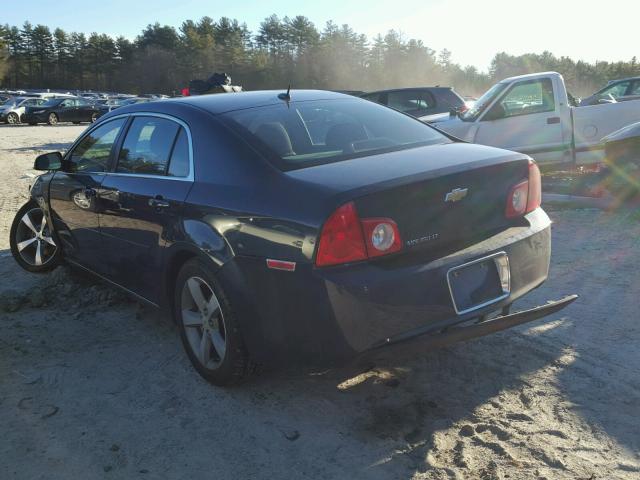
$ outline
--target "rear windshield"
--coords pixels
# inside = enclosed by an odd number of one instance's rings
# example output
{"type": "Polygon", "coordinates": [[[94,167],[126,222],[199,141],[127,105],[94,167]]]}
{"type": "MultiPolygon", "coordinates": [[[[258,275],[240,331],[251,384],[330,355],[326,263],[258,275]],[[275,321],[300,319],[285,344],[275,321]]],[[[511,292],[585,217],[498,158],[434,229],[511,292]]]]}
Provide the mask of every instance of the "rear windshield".
{"type": "Polygon", "coordinates": [[[449,139],[434,129],[413,118],[386,107],[360,99],[342,99],[294,102],[227,112],[221,116],[230,127],[235,130],[281,170],[291,170],[385,152],[412,148],[437,143],[448,143],[449,139]]]}

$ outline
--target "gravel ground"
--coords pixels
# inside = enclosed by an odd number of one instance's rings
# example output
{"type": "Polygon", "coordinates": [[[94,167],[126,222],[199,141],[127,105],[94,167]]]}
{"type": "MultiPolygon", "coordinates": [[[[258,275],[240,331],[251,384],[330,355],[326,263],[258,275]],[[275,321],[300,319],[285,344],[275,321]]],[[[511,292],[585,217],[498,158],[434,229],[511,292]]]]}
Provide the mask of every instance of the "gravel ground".
{"type": "Polygon", "coordinates": [[[264,373],[239,388],[224,390],[209,386],[196,375],[183,352],[174,326],[156,311],[139,306],[113,290],[63,268],[43,277],[21,272],[8,253],[8,232],[14,213],[24,200],[34,157],[40,151],[64,148],[84,127],[0,127],[0,467],[0,479],[186,478],[539,479],[639,479],[640,475],[640,363],[638,311],[640,294],[640,221],[630,213],[605,213],[595,210],[561,210],[550,213],[555,222],[552,270],[548,282],[518,305],[531,306],[575,292],[582,297],[564,311],[545,320],[461,345],[425,353],[416,346],[390,358],[380,357],[367,369],[346,368],[313,375],[288,372],[264,373]]]}

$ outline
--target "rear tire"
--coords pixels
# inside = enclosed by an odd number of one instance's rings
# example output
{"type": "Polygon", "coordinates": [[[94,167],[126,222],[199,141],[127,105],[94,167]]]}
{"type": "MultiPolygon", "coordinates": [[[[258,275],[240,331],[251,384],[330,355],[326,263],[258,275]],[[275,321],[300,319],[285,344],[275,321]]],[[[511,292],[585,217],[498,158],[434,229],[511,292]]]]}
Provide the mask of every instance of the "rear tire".
{"type": "Polygon", "coordinates": [[[97,113],[93,113],[91,116],[90,121],[92,123],[96,122],[98,118],[98,114],[97,113]]]}
{"type": "Polygon", "coordinates": [[[33,273],[42,273],[50,271],[57,267],[62,259],[62,252],[58,241],[42,210],[36,202],[31,201],[22,206],[14,218],[10,231],[10,246],[13,257],[22,268],[33,273]]]}
{"type": "Polygon", "coordinates": [[[57,115],[54,113],[50,113],[48,117],[47,123],[52,126],[53,126],[57,125],[59,120],[57,115]]]}
{"type": "Polygon", "coordinates": [[[224,292],[220,283],[208,265],[199,259],[193,259],[186,262],[177,275],[174,292],[174,315],[180,331],[182,342],[190,361],[196,370],[204,379],[217,386],[226,386],[236,384],[248,375],[252,367],[242,336],[239,325],[228,299],[224,292]]]}

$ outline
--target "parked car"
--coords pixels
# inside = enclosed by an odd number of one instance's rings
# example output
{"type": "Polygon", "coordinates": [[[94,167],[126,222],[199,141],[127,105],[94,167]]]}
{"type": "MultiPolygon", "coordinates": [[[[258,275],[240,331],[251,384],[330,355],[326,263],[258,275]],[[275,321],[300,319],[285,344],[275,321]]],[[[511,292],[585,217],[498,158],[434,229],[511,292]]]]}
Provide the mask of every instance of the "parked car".
{"type": "Polygon", "coordinates": [[[581,165],[604,162],[604,137],[630,124],[640,121],[640,104],[635,101],[596,105],[588,108],[571,106],[562,75],[555,72],[545,72],[508,78],[496,84],[477,100],[474,107],[460,115],[441,115],[437,118],[425,117],[420,119],[431,122],[440,129],[465,141],[504,148],[528,154],[535,158],[539,163],[568,163],[581,165]]]}
{"type": "Polygon", "coordinates": [[[100,114],[99,108],[82,98],[53,98],[40,105],[27,107],[21,121],[31,124],[46,123],[50,125],[55,125],[61,122],[72,122],[77,124],[83,122],[95,122],[100,114]]]}
{"type": "Polygon", "coordinates": [[[535,163],[524,154],[459,142],[406,115],[362,99],[326,91],[294,91],[289,94],[268,91],[229,95],[208,95],[123,107],[106,115],[84,132],[64,155],[50,152],[36,158],[35,169],[48,172],[37,178],[31,190],[31,200],[18,211],[10,231],[11,250],[18,264],[30,272],[44,272],[64,261],[95,274],[152,305],[173,311],[189,359],[204,378],[220,386],[240,380],[255,365],[297,362],[332,363],[418,338],[427,346],[481,336],[548,315],[573,302],[575,295],[518,313],[509,313],[510,305],[546,280],[550,261],[550,219],[540,207],[540,173],[535,163]]]}
{"type": "Polygon", "coordinates": [[[632,100],[636,100],[640,99],[640,77],[629,78],[611,81],[604,87],[592,95],[581,100],[579,106],[584,106],[595,105],[605,103],[613,103],[632,100]]]}
{"type": "Polygon", "coordinates": [[[146,98],[152,100],[158,100],[171,98],[168,95],[164,94],[143,94],[139,96],[142,98],[146,98]]]}
{"type": "Polygon", "coordinates": [[[407,88],[370,92],[360,95],[362,98],[376,102],[390,107],[415,117],[422,117],[456,110],[461,112],[467,109],[464,99],[459,95],[450,87],[424,87],[422,88],[407,88]]]}
{"type": "Polygon", "coordinates": [[[4,102],[0,107],[0,122],[4,122],[10,124],[16,124],[20,123],[20,118],[24,115],[26,107],[36,107],[45,103],[46,103],[46,100],[40,98],[28,97],[11,97],[4,102]]]}
{"type": "Polygon", "coordinates": [[[157,100],[159,99],[151,98],[136,97],[132,98],[111,99],[104,102],[96,105],[99,110],[99,117],[111,111],[124,106],[142,103],[148,103],[148,102],[157,100]]]}

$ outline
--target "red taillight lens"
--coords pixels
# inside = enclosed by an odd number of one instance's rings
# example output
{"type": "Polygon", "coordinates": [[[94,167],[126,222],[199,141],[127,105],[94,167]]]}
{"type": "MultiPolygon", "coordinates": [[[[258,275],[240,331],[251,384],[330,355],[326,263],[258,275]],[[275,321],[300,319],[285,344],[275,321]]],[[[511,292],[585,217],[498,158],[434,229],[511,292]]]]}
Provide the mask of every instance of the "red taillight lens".
{"type": "Polygon", "coordinates": [[[317,252],[316,261],[316,266],[327,266],[363,260],[367,259],[367,253],[362,230],[354,204],[351,202],[342,206],[335,211],[324,224],[320,238],[317,252]]]}
{"type": "Polygon", "coordinates": [[[541,175],[538,167],[533,161],[529,161],[529,178],[517,184],[511,188],[507,197],[507,202],[505,214],[507,218],[512,218],[521,216],[534,210],[541,205],[541,175]]]}
{"type": "Polygon", "coordinates": [[[396,223],[392,220],[385,218],[362,219],[362,225],[364,232],[368,256],[375,257],[392,253],[400,250],[402,246],[399,231],[396,223]]]}
{"type": "Polygon", "coordinates": [[[387,218],[377,218],[359,219],[354,203],[350,202],[337,209],[328,219],[323,226],[316,256],[316,267],[328,266],[360,261],[396,252],[402,249],[401,237],[396,223],[392,220],[387,218]]]}
{"type": "Polygon", "coordinates": [[[185,97],[190,96],[190,90],[187,86],[187,88],[183,88],[181,91],[182,96],[185,97]]]}

